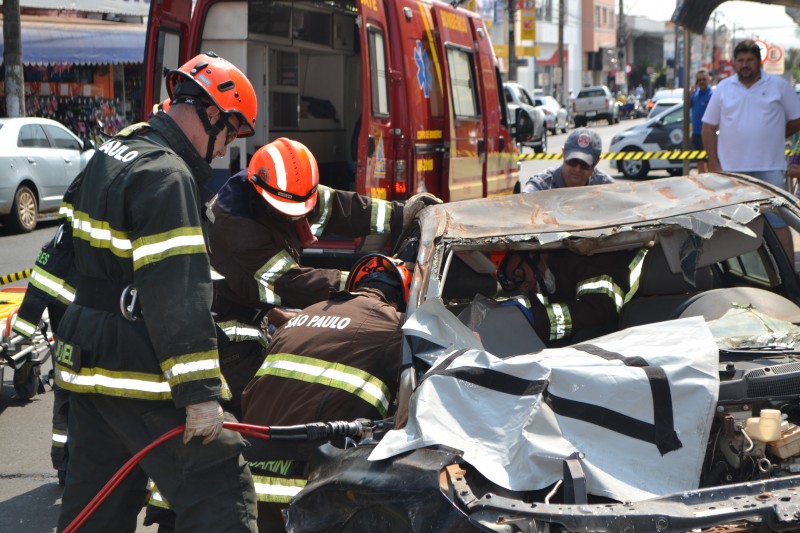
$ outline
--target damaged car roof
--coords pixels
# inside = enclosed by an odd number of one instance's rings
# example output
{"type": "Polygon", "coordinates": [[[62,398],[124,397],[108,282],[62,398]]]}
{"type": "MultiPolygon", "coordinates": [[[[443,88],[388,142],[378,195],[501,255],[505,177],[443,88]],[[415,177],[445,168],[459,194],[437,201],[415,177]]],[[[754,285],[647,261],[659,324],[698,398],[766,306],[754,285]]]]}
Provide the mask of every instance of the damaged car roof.
{"type": "Polygon", "coordinates": [[[716,211],[727,218],[746,224],[751,214],[739,216],[732,206],[781,205],[786,203],[785,198],[778,190],[747,176],[721,173],[661,179],[641,182],[618,181],[614,184],[550,190],[533,193],[441,204],[425,211],[439,219],[435,234],[452,240],[497,239],[515,240],[514,236],[536,234],[540,243],[571,235],[593,237],[618,231],[621,226],[647,226],[656,223],[679,223],[681,217],[716,211]]]}

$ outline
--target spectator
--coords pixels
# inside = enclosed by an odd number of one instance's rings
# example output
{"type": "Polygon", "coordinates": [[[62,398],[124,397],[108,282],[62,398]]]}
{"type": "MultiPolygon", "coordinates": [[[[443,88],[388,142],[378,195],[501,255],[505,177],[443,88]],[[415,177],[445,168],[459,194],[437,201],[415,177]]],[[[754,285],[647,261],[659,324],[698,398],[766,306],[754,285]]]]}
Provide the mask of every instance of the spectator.
{"type": "MultiPolygon", "coordinates": [[[[703,116],[714,91],[709,87],[710,77],[708,71],[704,69],[699,69],[696,75],[696,88],[691,97],[691,146],[693,150],[705,150],[702,137],[703,116]]],[[[704,173],[708,171],[708,157],[698,160],[697,168],[699,173],[704,173]]]]}
{"type": "MultiPolygon", "coordinates": [[[[762,72],[759,46],[753,40],[744,40],[734,48],[734,69],[737,75],[725,79],[718,84],[709,102],[703,118],[702,139],[708,154],[708,170],[713,171],[727,171],[748,174],[781,188],[785,188],[786,159],[785,154],[785,139],[800,130],[800,99],[785,79],[762,72]]],[[[790,231],[784,222],[775,215],[769,214],[768,218],[789,257],[794,257],[793,245],[790,231]]]]}
{"type": "Polygon", "coordinates": [[[567,138],[562,149],[563,162],[561,166],[551,168],[530,178],[522,188],[522,192],[533,192],[556,188],[606,184],[614,182],[613,178],[596,167],[601,158],[602,146],[602,141],[597,133],[587,128],[579,128],[572,131],[567,138]]]}

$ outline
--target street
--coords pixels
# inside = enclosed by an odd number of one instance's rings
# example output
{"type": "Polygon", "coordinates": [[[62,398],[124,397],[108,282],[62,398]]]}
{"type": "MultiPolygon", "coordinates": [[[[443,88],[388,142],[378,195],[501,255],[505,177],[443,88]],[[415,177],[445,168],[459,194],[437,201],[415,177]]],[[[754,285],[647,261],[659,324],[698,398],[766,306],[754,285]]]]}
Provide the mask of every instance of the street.
{"type": "MultiPolygon", "coordinates": [[[[45,394],[36,396],[29,402],[15,401],[11,370],[3,373],[0,394],[0,419],[3,429],[0,440],[0,531],[25,531],[29,533],[50,533],[54,531],[60,506],[61,489],[50,461],[50,421],[53,395],[49,390],[45,394]]],[[[54,221],[39,222],[38,229],[29,234],[13,235],[0,225],[0,276],[31,268],[42,244],[54,235],[57,225],[54,221]]],[[[644,120],[626,120],[614,125],[599,124],[594,128],[602,136],[604,151],[608,149],[612,136],[644,120]]],[[[522,163],[521,178],[525,179],[535,173],[550,167],[559,165],[560,161],[535,160],[522,163]]],[[[559,153],[567,134],[558,134],[549,137],[550,152],[559,153]]],[[[600,168],[618,179],[622,176],[615,170],[610,170],[608,162],[600,161],[600,168]]],[[[140,526],[137,531],[156,531],[155,527],[140,526]]],[[[47,373],[51,367],[49,360],[43,367],[43,374],[47,373]]],[[[11,286],[25,286],[26,281],[18,281],[11,286]]]]}

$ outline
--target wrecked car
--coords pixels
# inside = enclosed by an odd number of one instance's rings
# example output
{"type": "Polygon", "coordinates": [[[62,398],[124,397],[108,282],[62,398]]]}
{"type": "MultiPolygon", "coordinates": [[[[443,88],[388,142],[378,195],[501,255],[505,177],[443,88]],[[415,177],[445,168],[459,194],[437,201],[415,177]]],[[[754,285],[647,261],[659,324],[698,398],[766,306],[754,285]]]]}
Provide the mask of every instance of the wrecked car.
{"type": "Polygon", "coordinates": [[[724,527],[731,531],[797,531],[800,523],[800,291],[793,261],[784,253],[765,214],[776,214],[795,231],[800,229],[800,211],[793,196],[747,176],[721,173],[545,191],[427,207],[398,245],[398,254],[416,265],[404,333],[404,370],[395,419],[372,424],[372,432],[351,448],[322,445],[311,458],[308,484],[294,497],[286,513],[288,532],[347,531],[682,532],[724,527]],[[501,293],[492,254],[512,250],[558,251],[601,262],[621,252],[642,251],[613,329],[597,337],[556,344],[538,338],[524,319],[495,304],[501,293]]]}

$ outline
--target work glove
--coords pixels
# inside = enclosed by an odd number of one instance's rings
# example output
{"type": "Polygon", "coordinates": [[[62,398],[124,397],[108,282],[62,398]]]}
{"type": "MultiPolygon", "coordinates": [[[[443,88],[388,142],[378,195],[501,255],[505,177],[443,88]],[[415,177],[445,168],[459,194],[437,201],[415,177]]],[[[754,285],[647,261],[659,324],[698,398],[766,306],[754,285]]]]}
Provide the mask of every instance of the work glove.
{"type": "Polygon", "coordinates": [[[187,444],[193,437],[202,436],[206,437],[201,444],[205,445],[216,439],[220,435],[223,425],[223,411],[220,405],[217,401],[202,402],[204,403],[193,404],[186,407],[186,420],[185,429],[183,437],[183,443],[187,444]]]}
{"type": "Polygon", "coordinates": [[[403,208],[403,228],[406,228],[413,221],[416,216],[424,207],[443,203],[442,200],[429,193],[417,193],[406,201],[403,208]]]}

